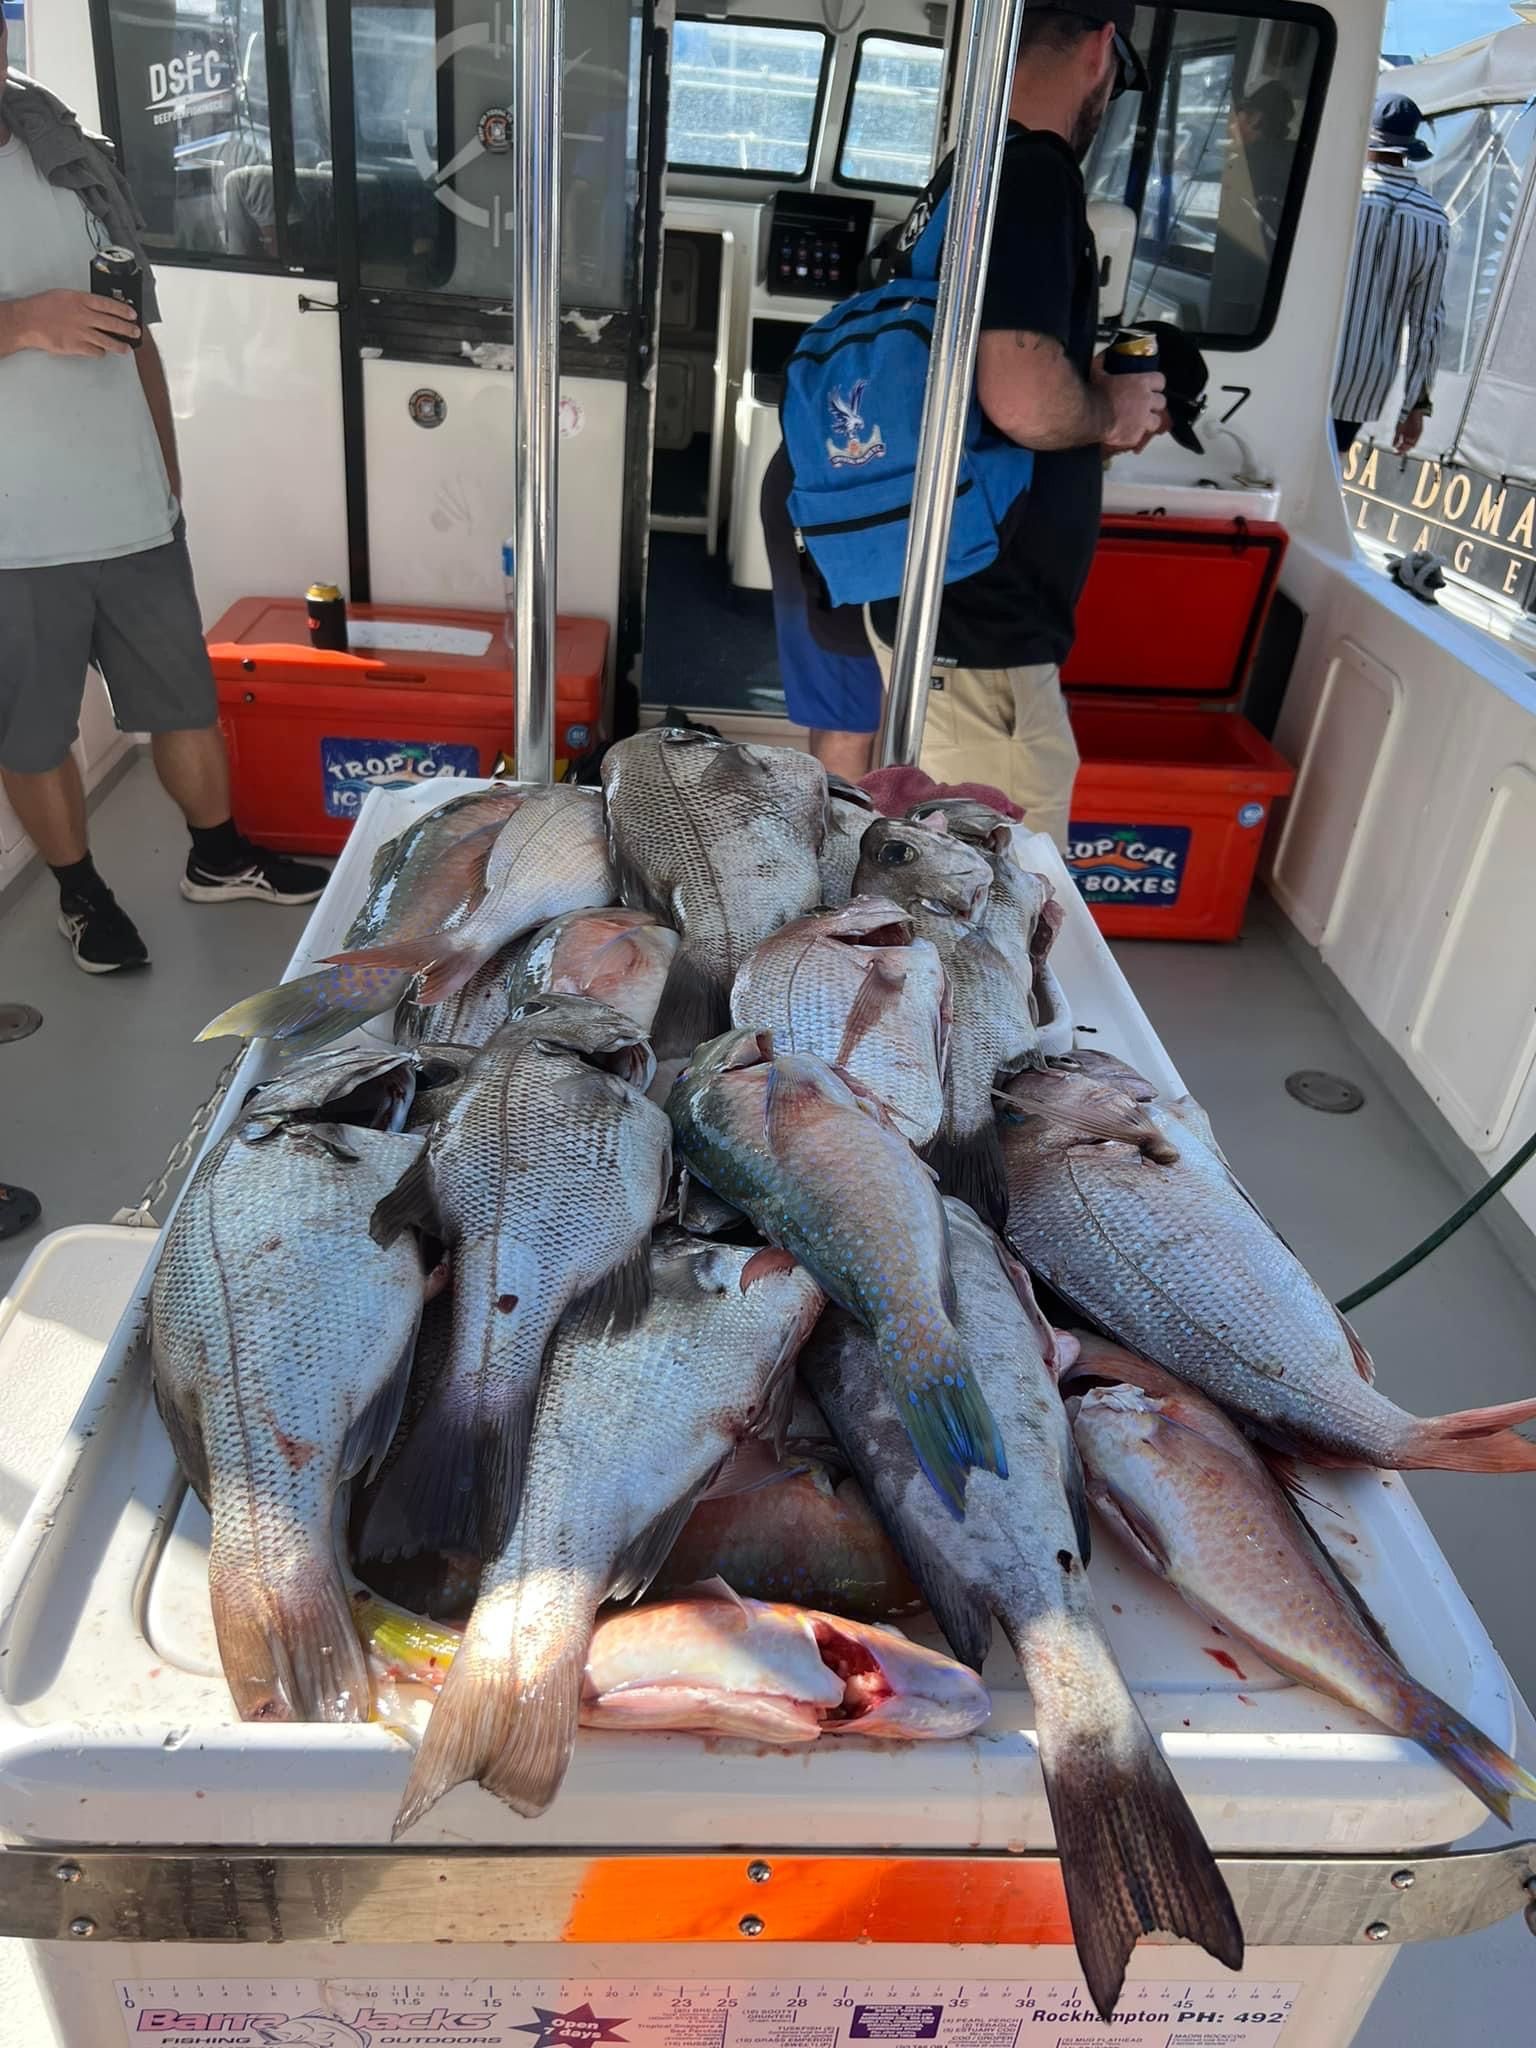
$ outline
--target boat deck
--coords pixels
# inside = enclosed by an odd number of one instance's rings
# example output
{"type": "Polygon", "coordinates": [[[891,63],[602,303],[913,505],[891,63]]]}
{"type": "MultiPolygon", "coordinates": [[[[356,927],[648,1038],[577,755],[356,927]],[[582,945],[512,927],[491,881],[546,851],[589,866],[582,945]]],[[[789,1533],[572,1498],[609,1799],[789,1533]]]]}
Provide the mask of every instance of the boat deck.
{"type": "MultiPolygon", "coordinates": [[[[156,964],[148,973],[100,979],[79,975],[55,929],[56,897],[46,873],[0,901],[0,999],[32,1003],[45,1019],[33,1038],[0,1047],[0,1175],[32,1186],[45,1205],[38,1231],[0,1246],[0,1293],[43,1231],[105,1219],[138,1199],[215,1081],[231,1047],[190,1043],[201,1023],[232,1000],[279,976],[307,915],[249,903],[216,910],[185,904],[175,889],[187,842],[179,821],[141,760],[103,800],[92,818],[96,861],[142,928],[156,964]]],[[[1330,1294],[1341,1295],[1388,1264],[1456,1207],[1461,1193],[1420,1132],[1391,1098],[1261,906],[1237,948],[1124,945],[1118,955],[1153,1023],[1211,1117],[1238,1174],[1330,1294]],[[1357,1080],[1368,1098],[1359,1113],[1339,1118],[1306,1110],[1284,1092],[1286,1074],[1319,1067],[1357,1080]]],[[[1357,1317],[1386,1389],[1401,1405],[1425,1414],[1517,1397],[1531,1390],[1532,1295],[1486,1224],[1479,1220],[1357,1317]]],[[[1529,1937],[1518,1921],[1454,1944],[1405,1951],[1357,2040],[1363,2048],[1439,2048],[1465,2036],[1468,2020],[1517,2040],[1528,2032],[1529,1937]]],[[[1411,1487],[1524,1695],[1536,1698],[1536,1639],[1529,1622],[1530,1481],[1422,1473],[1411,1487]]],[[[1516,1809],[1521,1833],[1536,1830],[1536,1813],[1516,1809]]]]}

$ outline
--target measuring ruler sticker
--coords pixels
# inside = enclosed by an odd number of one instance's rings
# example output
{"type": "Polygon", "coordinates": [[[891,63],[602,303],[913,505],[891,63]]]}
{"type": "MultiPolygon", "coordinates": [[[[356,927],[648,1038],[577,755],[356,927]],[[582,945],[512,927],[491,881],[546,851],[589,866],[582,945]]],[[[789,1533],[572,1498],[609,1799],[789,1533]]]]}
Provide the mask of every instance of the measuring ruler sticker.
{"type": "Polygon", "coordinates": [[[388,1979],[366,1976],[320,1980],[187,1978],[117,1983],[124,2043],[182,2048],[378,2048],[406,2041],[479,2044],[479,2048],[789,2048],[845,2048],[845,2044],[882,2043],[893,2048],[1100,2048],[1258,2048],[1282,2040],[1299,1988],[1296,1984],[1172,1979],[1127,1984],[1114,2022],[1100,2021],[1081,1981],[910,1983],[879,1979],[856,1982],[616,1980],[388,1979]]]}

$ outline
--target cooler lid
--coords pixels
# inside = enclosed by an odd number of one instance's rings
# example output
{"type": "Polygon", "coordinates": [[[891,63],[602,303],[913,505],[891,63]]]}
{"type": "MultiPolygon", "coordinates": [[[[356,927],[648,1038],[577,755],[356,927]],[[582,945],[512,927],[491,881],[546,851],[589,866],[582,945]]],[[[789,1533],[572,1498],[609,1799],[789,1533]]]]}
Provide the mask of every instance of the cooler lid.
{"type": "Polygon", "coordinates": [[[1066,689],[1150,696],[1197,698],[1208,703],[1235,702],[1244,689],[1283,561],[1288,536],[1279,524],[1246,520],[1107,516],[1077,613],[1077,639],[1061,676],[1066,689]]]}

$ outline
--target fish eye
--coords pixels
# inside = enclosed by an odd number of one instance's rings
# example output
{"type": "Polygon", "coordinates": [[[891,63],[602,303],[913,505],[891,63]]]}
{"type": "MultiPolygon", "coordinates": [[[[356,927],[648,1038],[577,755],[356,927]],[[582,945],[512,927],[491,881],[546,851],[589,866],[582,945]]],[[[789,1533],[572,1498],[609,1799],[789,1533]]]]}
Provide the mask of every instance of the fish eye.
{"type": "Polygon", "coordinates": [[[876,854],[877,864],[890,866],[910,864],[917,859],[917,849],[906,842],[893,840],[880,847],[876,854]]]}

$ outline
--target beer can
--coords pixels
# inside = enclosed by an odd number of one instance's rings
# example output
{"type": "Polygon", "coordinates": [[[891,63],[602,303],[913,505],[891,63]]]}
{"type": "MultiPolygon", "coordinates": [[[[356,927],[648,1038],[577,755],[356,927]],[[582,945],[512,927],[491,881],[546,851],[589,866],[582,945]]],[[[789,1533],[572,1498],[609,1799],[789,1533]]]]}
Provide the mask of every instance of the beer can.
{"type": "Polygon", "coordinates": [[[333,584],[317,582],[311,585],[306,594],[309,633],[312,646],[317,650],[348,651],[348,639],[345,602],[339,588],[333,584]]]}
{"type": "Polygon", "coordinates": [[[1103,368],[1108,375],[1156,375],[1161,367],[1159,346],[1155,336],[1132,330],[1122,330],[1104,355],[1103,368]]]}
{"type": "MultiPolygon", "coordinates": [[[[90,268],[90,290],[93,295],[108,298],[131,309],[142,330],[143,314],[143,282],[142,271],[132,251],[116,246],[110,246],[93,252],[90,268]]],[[[130,341],[130,347],[139,348],[143,333],[130,341]]]]}

